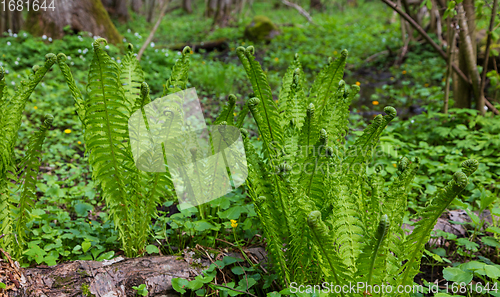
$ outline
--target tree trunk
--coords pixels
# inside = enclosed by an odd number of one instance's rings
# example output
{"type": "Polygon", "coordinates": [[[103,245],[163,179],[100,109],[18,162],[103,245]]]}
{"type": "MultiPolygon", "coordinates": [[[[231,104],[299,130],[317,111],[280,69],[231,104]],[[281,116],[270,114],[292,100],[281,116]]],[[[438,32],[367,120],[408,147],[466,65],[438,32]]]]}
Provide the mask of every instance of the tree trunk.
{"type": "Polygon", "coordinates": [[[147,0],[148,6],[148,11],[147,18],[146,18],[148,22],[152,22],[154,17],[154,13],[156,4],[156,0],[149,0],[148,2],[147,0]]]}
{"type": "Polygon", "coordinates": [[[192,0],[183,0],[183,4],[182,5],[183,9],[186,13],[191,14],[193,10],[192,9],[192,0]]]}
{"type": "Polygon", "coordinates": [[[310,0],[310,10],[316,10],[321,11],[323,8],[323,4],[322,6],[321,0],[310,0]]]}
{"type": "Polygon", "coordinates": [[[233,0],[218,0],[217,3],[218,1],[217,9],[214,18],[213,25],[219,25],[217,26],[223,27],[227,25],[228,24],[231,12],[232,5],[233,0]]]}
{"type": "Polygon", "coordinates": [[[219,0],[206,0],[205,16],[208,17],[212,17],[215,15],[218,5],[219,0]]]}
{"type": "Polygon", "coordinates": [[[21,28],[22,28],[23,22],[22,12],[17,10],[13,11],[9,11],[8,8],[5,12],[2,8],[0,11],[0,34],[6,31],[11,30],[10,32],[14,33],[18,33],[21,28]]]}
{"type": "MultiPolygon", "coordinates": [[[[472,86],[466,82],[454,72],[453,75],[453,96],[455,103],[454,107],[461,108],[471,108],[472,101],[471,99],[473,91],[472,86]]],[[[474,0],[464,0],[463,5],[465,12],[467,20],[469,36],[471,36],[472,48],[473,48],[474,61],[478,60],[477,59],[477,55],[476,42],[475,38],[472,38],[475,34],[475,17],[474,0]]],[[[458,55],[456,55],[454,63],[458,63],[460,69],[463,73],[468,74],[467,61],[466,57],[467,53],[466,48],[466,44],[463,42],[459,42],[459,51],[458,55]]]]}
{"type": "Polygon", "coordinates": [[[105,7],[111,17],[118,18],[120,22],[125,22],[127,21],[129,17],[127,4],[128,0],[102,0],[102,3],[105,7]]]}
{"type": "Polygon", "coordinates": [[[131,0],[131,4],[132,10],[136,13],[140,13],[142,6],[142,0],[131,0]]]}
{"type": "Polygon", "coordinates": [[[117,44],[122,42],[122,38],[115,27],[100,0],[80,0],[76,1],[68,0],[59,0],[54,11],[48,10],[44,12],[40,10],[36,12],[32,10],[29,11],[26,25],[26,29],[34,35],[38,36],[45,35],[54,38],[61,38],[65,33],[65,27],[68,26],[70,30],[76,33],[82,31],[86,31],[91,33],[95,36],[99,36],[107,39],[109,43],[117,44]]]}

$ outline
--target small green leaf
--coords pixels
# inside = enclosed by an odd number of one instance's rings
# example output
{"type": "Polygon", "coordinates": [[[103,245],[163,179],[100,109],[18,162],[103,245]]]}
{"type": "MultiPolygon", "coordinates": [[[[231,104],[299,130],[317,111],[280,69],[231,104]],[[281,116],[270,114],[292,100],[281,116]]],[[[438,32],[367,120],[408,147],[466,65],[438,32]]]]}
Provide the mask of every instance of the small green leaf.
{"type": "Polygon", "coordinates": [[[84,241],[81,245],[81,247],[84,253],[85,253],[89,250],[91,246],[91,242],[87,241],[84,241]]]}
{"type": "Polygon", "coordinates": [[[114,256],[115,252],[114,251],[110,251],[105,253],[104,253],[100,255],[97,259],[97,261],[109,260],[114,256]]]}
{"type": "Polygon", "coordinates": [[[242,267],[238,266],[235,266],[231,268],[231,270],[234,274],[239,275],[245,274],[244,273],[244,271],[242,267]]]}
{"type": "Polygon", "coordinates": [[[179,278],[173,278],[172,281],[172,286],[175,291],[182,294],[186,293],[185,287],[186,289],[189,284],[189,281],[185,279],[179,278]]]}
{"type": "Polygon", "coordinates": [[[444,269],[443,270],[443,276],[446,280],[459,283],[463,282],[467,284],[471,281],[473,277],[472,273],[468,271],[464,271],[461,269],[457,267],[448,267],[444,269]]]}
{"type": "Polygon", "coordinates": [[[469,241],[467,238],[460,238],[457,240],[457,244],[461,246],[465,246],[465,248],[471,251],[477,251],[477,250],[479,246],[477,243],[469,241]]]}
{"type": "Polygon", "coordinates": [[[484,244],[493,247],[500,248],[500,244],[494,237],[484,236],[486,237],[482,237],[481,240],[484,244]]]}
{"type": "Polygon", "coordinates": [[[159,251],[158,247],[157,247],[154,245],[149,245],[147,246],[146,247],[146,251],[148,254],[159,253],[159,251]]]}

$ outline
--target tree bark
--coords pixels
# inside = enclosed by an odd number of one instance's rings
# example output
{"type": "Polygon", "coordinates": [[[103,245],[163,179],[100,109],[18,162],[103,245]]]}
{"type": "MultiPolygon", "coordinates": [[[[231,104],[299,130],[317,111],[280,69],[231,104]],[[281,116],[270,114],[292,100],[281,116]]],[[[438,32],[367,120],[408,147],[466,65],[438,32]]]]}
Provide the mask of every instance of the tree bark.
{"type": "Polygon", "coordinates": [[[125,22],[129,19],[127,0],[102,0],[102,2],[111,17],[118,18],[120,22],[125,22]]]}
{"type": "Polygon", "coordinates": [[[312,10],[316,10],[321,11],[323,8],[323,4],[322,6],[321,0],[310,0],[310,9],[312,10]]]}
{"type": "Polygon", "coordinates": [[[469,74],[472,84],[468,84],[461,78],[454,75],[453,92],[454,94],[455,106],[461,108],[470,108],[472,103],[471,98],[473,93],[476,100],[476,108],[482,112],[484,112],[484,99],[481,98],[479,89],[480,85],[480,79],[476,64],[477,56],[476,42],[474,37],[475,31],[475,17],[474,0],[464,0],[463,5],[461,4],[457,5],[460,30],[459,38],[460,37],[458,61],[460,70],[465,73],[469,74]]]}
{"type": "Polygon", "coordinates": [[[182,6],[184,11],[189,14],[191,14],[193,12],[192,7],[192,0],[183,0],[182,6]]]}
{"type": "Polygon", "coordinates": [[[142,6],[142,1],[140,0],[131,0],[131,6],[132,10],[136,13],[140,13],[142,6]]]}
{"type": "Polygon", "coordinates": [[[100,0],[80,0],[76,1],[68,0],[59,0],[55,7],[55,11],[49,10],[42,12],[41,10],[37,11],[30,10],[27,17],[26,29],[34,35],[38,36],[45,35],[54,38],[60,38],[64,36],[65,32],[65,27],[68,26],[70,30],[76,33],[82,31],[90,32],[95,36],[99,36],[107,39],[109,43],[118,44],[122,42],[122,38],[113,24],[106,10],[100,0]]]}
{"type": "MultiPolygon", "coordinates": [[[[7,292],[4,296],[13,297],[65,297],[76,296],[115,297],[136,296],[136,291],[131,287],[146,284],[150,296],[180,296],[172,289],[172,278],[190,278],[199,274],[202,268],[196,268],[185,260],[177,260],[178,256],[153,256],[140,258],[126,259],[120,257],[107,261],[100,262],[94,261],[75,261],[51,267],[42,267],[26,269],[19,268],[11,261],[12,265],[6,262],[0,262],[0,268],[11,276],[7,292]]],[[[208,260],[202,260],[203,267],[209,266],[208,260]]]]}
{"type": "Polygon", "coordinates": [[[5,12],[2,8],[0,11],[0,33],[10,30],[11,30],[12,33],[18,33],[22,27],[23,23],[22,11],[16,11],[18,10],[13,11],[9,11],[8,8],[5,12]]]}

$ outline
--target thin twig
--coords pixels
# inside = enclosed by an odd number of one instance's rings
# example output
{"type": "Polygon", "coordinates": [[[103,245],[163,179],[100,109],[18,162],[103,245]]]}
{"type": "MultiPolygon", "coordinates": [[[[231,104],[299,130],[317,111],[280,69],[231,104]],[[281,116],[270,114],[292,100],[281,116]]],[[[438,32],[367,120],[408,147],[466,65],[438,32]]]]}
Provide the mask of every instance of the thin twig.
{"type": "Polygon", "coordinates": [[[304,9],[302,7],[295,3],[290,2],[286,0],[281,0],[283,4],[284,4],[295,9],[311,23],[315,25],[317,25],[313,20],[309,13],[304,9]]]}
{"type": "MultiPolygon", "coordinates": [[[[403,11],[393,2],[389,0],[381,0],[394,10],[399,13],[402,17],[406,19],[411,26],[419,32],[422,36],[439,54],[446,62],[448,59],[446,53],[442,50],[440,46],[436,44],[428,34],[416,23],[414,19],[413,19],[407,14],[403,11]]],[[[456,64],[452,64],[453,69],[467,84],[472,84],[470,79],[458,68],[456,64]]],[[[488,106],[492,105],[487,99],[483,97],[484,103],[488,106]]]]}
{"type": "MultiPolygon", "coordinates": [[[[412,25],[414,29],[418,31],[422,36],[439,54],[445,61],[449,59],[446,54],[439,45],[435,43],[433,39],[426,33],[424,29],[417,24],[414,19],[413,19],[407,14],[399,8],[397,4],[389,0],[381,0],[397,12],[406,20],[412,25]]],[[[464,73],[453,63],[453,68],[456,73],[465,81],[470,83],[470,81],[464,73]]]]}
{"type": "Polygon", "coordinates": [[[456,37],[457,33],[456,32],[453,28],[451,20],[448,18],[447,26],[448,28],[448,37],[447,41],[448,45],[447,52],[448,57],[447,64],[447,70],[445,80],[445,89],[444,102],[443,111],[444,113],[448,113],[450,82],[450,78],[452,70],[451,67],[453,61],[455,46],[456,37]]]}
{"type": "Polygon", "coordinates": [[[161,12],[155,24],[148,37],[142,46],[138,53],[136,58],[140,61],[141,58],[148,45],[149,45],[154,36],[154,35],[158,28],[160,24],[162,19],[166,13],[170,0],[165,0],[165,1],[162,8],[161,7],[161,12]]]}
{"type": "Polygon", "coordinates": [[[227,241],[217,238],[216,239],[216,240],[226,243],[234,247],[235,247],[237,246],[227,241]]]}
{"type": "Polygon", "coordinates": [[[470,34],[467,22],[465,11],[461,2],[456,5],[459,28],[460,26],[459,34],[460,42],[464,45],[460,47],[464,52],[464,56],[467,67],[468,72],[471,77],[472,85],[474,96],[476,100],[476,108],[480,111],[481,115],[485,113],[484,105],[485,106],[484,98],[481,94],[480,90],[481,80],[477,67],[477,62],[475,58],[474,51],[470,34]]]}
{"type": "Polygon", "coordinates": [[[484,97],[485,90],[483,89],[485,88],[486,76],[488,66],[488,62],[490,53],[490,49],[493,29],[495,20],[497,5],[497,0],[494,0],[491,15],[488,34],[487,39],[485,55],[481,79],[480,92],[482,97],[484,97]]]}

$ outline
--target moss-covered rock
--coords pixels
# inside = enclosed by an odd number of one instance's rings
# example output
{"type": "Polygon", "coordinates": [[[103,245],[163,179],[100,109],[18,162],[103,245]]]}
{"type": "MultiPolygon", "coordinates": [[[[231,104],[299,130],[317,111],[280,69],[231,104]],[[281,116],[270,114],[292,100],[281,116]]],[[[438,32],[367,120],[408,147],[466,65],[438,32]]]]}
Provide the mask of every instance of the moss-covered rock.
{"type": "Polygon", "coordinates": [[[279,29],[268,17],[259,15],[254,17],[253,21],[248,25],[246,27],[244,33],[244,37],[249,40],[256,42],[262,41],[266,41],[268,42],[272,40],[275,36],[279,34],[279,29]]]}

